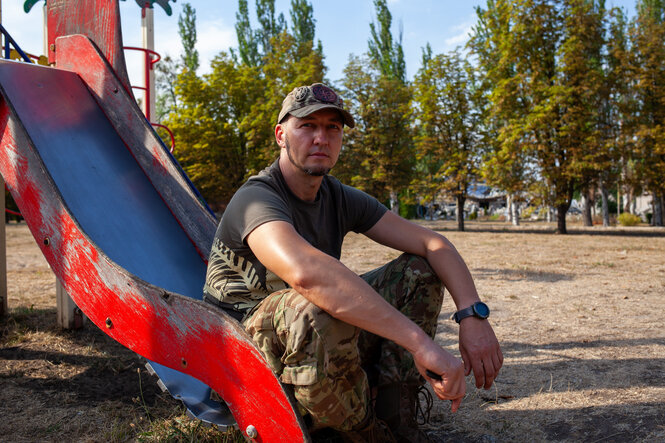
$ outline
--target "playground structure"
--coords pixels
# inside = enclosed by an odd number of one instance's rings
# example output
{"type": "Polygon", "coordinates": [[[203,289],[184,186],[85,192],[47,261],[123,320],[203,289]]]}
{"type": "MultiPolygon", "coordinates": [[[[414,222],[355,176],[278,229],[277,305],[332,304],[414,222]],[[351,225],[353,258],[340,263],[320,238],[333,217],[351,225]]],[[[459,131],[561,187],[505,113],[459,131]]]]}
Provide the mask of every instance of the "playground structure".
{"type": "Polygon", "coordinates": [[[116,0],[61,0],[48,2],[49,60],[55,68],[10,61],[0,61],[0,172],[40,248],[64,288],[89,319],[111,337],[149,360],[150,364],[170,393],[183,401],[191,413],[202,420],[222,427],[232,426],[234,421],[247,438],[257,441],[306,441],[310,440],[296,407],[240,324],[221,311],[200,301],[208,254],[217,224],[213,216],[134,101],[124,65],[118,5],[116,0]],[[211,389],[221,396],[225,404],[210,400],[211,389]]]}
{"type": "MultiPolygon", "coordinates": [[[[143,91],[144,95],[143,107],[144,113],[153,126],[159,127],[166,131],[170,138],[170,152],[173,153],[175,146],[175,139],[171,129],[150,119],[155,115],[155,85],[154,66],[161,58],[154,50],[154,20],[153,5],[157,4],[163,8],[168,16],[173,14],[168,0],[136,0],[137,5],[141,8],[141,24],[143,47],[131,47],[123,46],[117,41],[113,42],[123,50],[130,50],[144,52],[144,73],[143,86],[131,86],[124,65],[118,67],[117,72],[124,76],[123,81],[126,87],[143,91]]],[[[48,12],[61,7],[56,4],[54,8],[48,9],[46,0],[43,7],[44,25],[44,53],[50,56],[37,56],[23,51],[1,24],[2,9],[0,0],[0,29],[5,42],[3,53],[4,59],[21,60],[47,66],[54,61],[53,54],[53,34],[62,35],[70,34],[74,31],[81,17],[92,17],[81,14],[82,8],[66,14],[79,18],[62,20],[63,14],[55,14],[48,12]]],[[[56,299],[58,324],[65,329],[76,329],[84,325],[85,317],[56,278],[56,299]]],[[[7,311],[7,292],[5,268],[6,257],[4,225],[0,237],[0,285],[0,317],[7,311]]],[[[5,208],[4,195],[0,207],[0,211],[21,218],[21,213],[5,208]]],[[[24,12],[28,13],[40,0],[26,0],[23,5],[24,12]]],[[[119,58],[117,53],[110,56],[124,64],[124,58],[119,58]]],[[[94,28],[93,32],[106,32],[101,28],[94,28]]],[[[105,36],[97,34],[97,40],[105,40],[105,36]]],[[[0,187],[5,187],[4,182],[0,176],[0,187]]]]}

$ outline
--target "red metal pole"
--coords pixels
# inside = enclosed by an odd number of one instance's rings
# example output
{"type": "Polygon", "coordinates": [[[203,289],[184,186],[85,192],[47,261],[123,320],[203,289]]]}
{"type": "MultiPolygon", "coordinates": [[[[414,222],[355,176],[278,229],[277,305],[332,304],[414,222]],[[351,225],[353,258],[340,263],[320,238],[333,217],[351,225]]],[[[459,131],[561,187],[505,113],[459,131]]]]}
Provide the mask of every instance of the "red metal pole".
{"type": "Polygon", "coordinates": [[[150,77],[150,71],[152,68],[150,61],[151,56],[149,52],[145,50],[145,65],[144,74],[145,96],[145,116],[150,123],[151,119],[150,104],[151,104],[150,77]]]}

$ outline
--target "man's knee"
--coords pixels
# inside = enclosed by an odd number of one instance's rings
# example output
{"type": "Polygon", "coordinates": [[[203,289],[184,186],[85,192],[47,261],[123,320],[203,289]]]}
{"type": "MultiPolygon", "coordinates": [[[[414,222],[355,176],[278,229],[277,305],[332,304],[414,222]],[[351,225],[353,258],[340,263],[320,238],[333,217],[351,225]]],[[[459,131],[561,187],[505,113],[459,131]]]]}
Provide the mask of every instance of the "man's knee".
{"type": "Polygon", "coordinates": [[[404,253],[397,259],[402,261],[405,275],[424,284],[433,285],[441,285],[441,281],[426,258],[412,254],[404,253]]]}
{"type": "Polygon", "coordinates": [[[245,327],[266,356],[274,370],[281,375],[282,382],[290,384],[310,384],[343,370],[349,365],[358,364],[357,340],[359,333],[358,328],[338,320],[293,290],[289,290],[269,296],[249,319],[245,320],[245,327]]]}
{"type": "Polygon", "coordinates": [[[443,298],[443,284],[427,260],[421,256],[405,253],[396,259],[392,272],[397,275],[400,281],[395,284],[395,289],[403,298],[403,304],[414,304],[426,306],[430,306],[435,310],[440,309],[443,298]]]}

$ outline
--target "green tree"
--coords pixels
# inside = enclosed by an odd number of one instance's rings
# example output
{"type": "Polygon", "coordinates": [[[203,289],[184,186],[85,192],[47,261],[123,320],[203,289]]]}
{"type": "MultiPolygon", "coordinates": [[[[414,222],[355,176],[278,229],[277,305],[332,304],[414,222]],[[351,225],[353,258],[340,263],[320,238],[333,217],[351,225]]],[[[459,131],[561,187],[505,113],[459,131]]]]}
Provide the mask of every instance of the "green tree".
{"type": "Polygon", "coordinates": [[[256,0],[256,9],[257,17],[260,27],[256,32],[256,36],[261,46],[261,50],[260,54],[264,57],[272,52],[272,40],[287,30],[286,22],[283,14],[275,15],[275,0],[256,0]]]}
{"type": "Polygon", "coordinates": [[[434,197],[439,189],[456,198],[458,230],[464,231],[464,206],[469,186],[477,180],[481,145],[482,105],[482,96],[473,66],[462,58],[459,50],[431,58],[431,52],[426,50],[423,63],[414,81],[415,101],[417,105],[417,120],[419,128],[416,144],[417,158],[421,170],[414,180],[420,193],[434,197]]]}
{"type": "MultiPolygon", "coordinates": [[[[249,66],[259,66],[261,59],[258,47],[258,40],[255,32],[251,26],[247,0],[238,0],[238,10],[236,13],[236,23],[235,27],[238,43],[237,55],[242,63],[249,66]]],[[[235,56],[235,51],[230,52],[235,56]]]]}
{"type": "MultiPolygon", "coordinates": [[[[185,71],[177,77],[176,92],[180,105],[178,112],[170,114],[165,122],[175,134],[177,143],[174,154],[192,181],[213,209],[221,210],[244,178],[244,160],[240,136],[232,124],[234,117],[230,103],[234,100],[226,101],[232,91],[222,88],[220,82],[210,81],[214,73],[202,78],[190,71],[185,71]]],[[[229,57],[222,54],[217,63],[233,64],[229,57]]],[[[231,69],[230,73],[237,74],[238,70],[231,69]]]]}
{"type": "Polygon", "coordinates": [[[260,171],[275,159],[278,153],[274,138],[274,131],[283,98],[296,87],[323,81],[326,69],[323,60],[323,55],[313,49],[304,52],[294,37],[284,31],[271,41],[272,51],[264,56],[259,74],[253,87],[261,94],[253,100],[249,112],[239,121],[239,130],[246,135],[247,143],[247,173],[251,174],[260,171]]]}
{"type": "Polygon", "coordinates": [[[367,58],[352,57],[345,69],[343,83],[343,95],[345,102],[356,119],[356,128],[347,131],[345,146],[340,157],[339,165],[334,171],[343,180],[375,196],[385,202],[390,202],[391,209],[398,211],[398,197],[400,193],[406,192],[413,174],[414,159],[412,143],[413,134],[412,127],[411,88],[400,80],[382,75],[373,68],[373,63],[367,58]]]}
{"type": "MultiPolygon", "coordinates": [[[[180,60],[175,60],[168,54],[155,65],[155,72],[156,116],[153,117],[157,123],[161,123],[163,119],[173,112],[177,112],[178,104],[175,90],[177,77],[184,67],[192,71],[196,71],[199,66],[199,55],[195,47],[197,41],[196,20],[196,10],[188,3],[183,3],[183,10],[178,18],[178,31],[183,49],[180,60]]],[[[160,131],[160,135],[165,136],[160,131]]]]}
{"type": "Polygon", "coordinates": [[[391,29],[392,23],[392,16],[387,6],[386,0],[374,0],[378,23],[370,23],[370,29],[371,37],[368,42],[370,59],[372,60],[380,73],[385,76],[390,78],[394,78],[403,82],[406,82],[406,69],[402,44],[402,35],[401,31],[398,40],[394,43],[391,29]]]}
{"type": "Polygon", "coordinates": [[[610,226],[609,201],[609,191],[620,178],[621,169],[620,165],[630,158],[629,148],[631,137],[632,118],[635,108],[634,96],[631,85],[632,67],[629,45],[626,33],[627,25],[625,15],[620,8],[612,8],[608,13],[604,78],[603,84],[600,90],[600,134],[601,142],[597,156],[595,160],[598,173],[598,184],[601,196],[601,206],[603,226],[610,226]]]}
{"type": "Polygon", "coordinates": [[[384,0],[375,0],[377,23],[370,24],[371,38],[368,43],[369,51],[367,58],[352,57],[345,69],[345,77],[342,81],[345,96],[357,122],[357,127],[348,132],[346,148],[342,153],[341,161],[343,165],[336,170],[353,184],[385,201],[389,201],[389,205],[394,212],[399,212],[399,195],[407,192],[413,172],[414,159],[412,141],[412,127],[411,90],[406,80],[404,57],[401,40],[394,42],[391,31],[392,17],[384,0]]]}
{"type": "MultiPolygon", "coordinates": [[[[492,125],[499,133],[497,159],[514,159],[533,170],[529,174],[540,190],[543,200],[557,209],[557,232],[566,233],[566,215],[575,192],[583,188],[597,172],[595,164],[595,152],[600,143],[599,128],[599,92],[602,81],[602,61],[600,56],[603,43],[603,3],[592,0],[523,0],[519,2],[490,1],[487,10],[478,9],[481,20],[474,46],[490,88],[492,125]],[[487,54],[490,49],[496,50],[494,54],[487,54]]],[[[511,177],[513,169],[499,168],[492,172],[511,177]]],[[[518,174],[519,180],[508,179],[507,184],[523,185],[523,174],[518,174]]]]}
{"type": "Polygon", "coordinates": [[[156,112],[155,121],[160,124],[171,112],[177,112],[178,106],[178,102],[175,90],[177,78],[184,67],[192,71],[196,71],[199,66],[199,57],[198,52],[195,47],[197,41],[196,20],[196,10],[188,3],[183,3],[183,10],[178,18],[178,32],[181,39],[183,50],[179,61],[172,58],[167,54],[160,62],[155,65],[156,112]]]}
{"type": "MultiPolygon", "coordinates": [[[[275,20],[274,1],[269,0],[257,1],[257,13],[260,26],[259,30],[251,30],[246,1],[240,0],[236,28],[239,38],[238,50],[220,54],[212,61],[210,73],[198,77],[195,71],[186,69],[178,74],[174,84],[176,112],[171,112],[165,122],[173,131],[177,141],[175,155],[196,186],[215,209],[221,210],[244,180],[269,165],[279,154],[274,140],[274,128],[283,97],[296,86],[323,81],[325,70],[322,52],[314,48],[309,40],[307,46],[286,31],[282,14],[275,20]],[[268,44],[254,45],[256,36],[270,34],[281,29],[277,34],[271,36],[268,44]]],[[[310,28],[308,36],[313,35],[313,22],[310,5],[305,2],[295,2],[294,6],[310,12],[302,16],[301,28],[310,28]]]]}
{"type": "Polygon", "coordinates": [[[569,174],[575,177],[576,184],[583,198],[583,220],[585,226],[592,226],[591,214],[592,188],[596,186],[603,153],[603,145],[601,129],[601,91],[605,82],[603,69],[604,29],[604,1],[588,0],[565,0],[562,17],[564,33],[559,53],[561,90],[560,95],[560,127],[559,140],[571,159],[569,174]]]}
{"type": "Polygon", "coordinates": [[[477,7],[478,22],[474,28],[468,44],[472,54],[478,59],[481,76],[480,83],[487,100],[483,133],[484,158],[481,168],[483,178],[491,185],[506,191],[508,195],[509,209],[514,224],[519,224],[518,203],[523,201],[528,192],[546,196],[548,191],[537,186],[535,164],[531,156],[530,145],[531,139],[525,128],[525,122],[530,111],[531,101],[527,90],[522,87],[526,80],[526,72],[522,72],[520,65],[526,57],[524,51],[530,49],[519,44],[520,34],[516,17],[517,13],[515,2],[504,0],[489,0],[486,9],[477,7]]]}
{"type": "Polygon", "coordinates": [[[324,68],[321,56],[313,49],[305,58],[300,55],[295,39],[287,33],[283,33],[272,40],[273,51],[266,56],[259,67],[245,65],[230,55],[222,53],[213,60],[211,72],[201,77],[189,71],[183,72],[178,78],[176,89],[178,100],[181,105],[178,113],[170,115],[166,123],[174,132],[177,138],[176,157],[197,187],[214,208],[221,209],[246,178],[269,165],[278,155],[273,133],[283,97],[296,86],[322,81],[324,68]]]}
{"type": "Polygon", "coordinates": [[[183,47],[182,64],[188,69],[195,72],[199,66],[199,55],[195,47],[197,41],[196,20],[196,10],[188,3],[184,3],[182,12],[179,16],[178,21],[178,27],[183,47]]]}
{"type": "MultiPolygon", "coordinates": [[[[230,51],[234,57],[238,57],[243,64],[251,66],[260,66],[263,62],[265,57],[273,51],[272,40],[288,30],[283,14],[275,15],[275,0],[256,0],[256,11],[259,27],[253,30],[250,20],[247,0],[239,0],[235,27],[238,40],[238,47],[237,54],[235,50],[230,51]]],[[[295,38],[300,49],[305,55],[312,50],[315,34],[315,20],[313,16],[313,6],[306,0],[291,0],[291,7],[290,14],[292,25],[291,35],[295,38]]],[[[323,55],[322,47],[320,40],[317,45],[318,52],[323,55]]]]}
{"type": "Polygon", "coordinates": [[[633,154],[637,174],[646,189],[652,193],[655,206],[654,220],[656,225],[663,226],[663,204],[665,200],[665,131],[665,44],[665,3],[661,0],[639,0],[636,6],[637,14],[629,29],[633,59],[637,112],[635,116],[633,154]]]}
{"type": "Polygon", "coordinates": [[[313,16],[313,6],[306,0],[291,0],[291,9],[290,14],[292,26],[291,25],[292,32],[291,32],[297,43],[311,49],[315,36],[315,27],[316,21],[313,16]]]}

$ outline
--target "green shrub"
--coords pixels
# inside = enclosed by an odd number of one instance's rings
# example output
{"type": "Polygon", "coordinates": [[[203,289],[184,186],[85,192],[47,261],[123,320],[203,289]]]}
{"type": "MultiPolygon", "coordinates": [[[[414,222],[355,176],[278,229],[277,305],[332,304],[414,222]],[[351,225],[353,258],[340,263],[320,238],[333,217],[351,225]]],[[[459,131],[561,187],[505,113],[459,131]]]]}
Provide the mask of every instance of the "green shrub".
{"type": "Polygon", "coordinates": [[[476,220],[478,218],[478,214],[476,210],[475,210],[469,214],[469,220],[476,220]]]}
{"type": "Polygon", "coordinates": [[[521,218],[525,219],[529,219],[538,209],[536,206],[528,206],[522,211],[521,216],[521,218]]]}
{"type": "Polygon", "coordinates": [[[629,213],[625,212],[627,213],[621,213],[618,217],[618,223],[622,226],[635,226],[641,223],[641,219],[639,216],[629,213]]]}
{"type": "Polygon", "coordinates": [[[415,219],[417,214],[416,208],[416,204],[411,204],[401,203],[399,206],[399,215],[404,218],[409,219],[415,219]]]}

